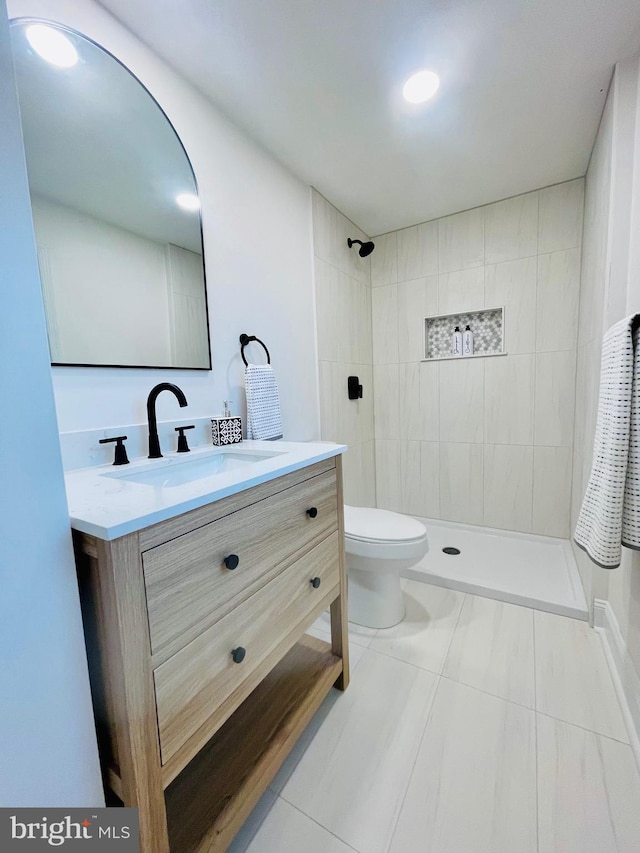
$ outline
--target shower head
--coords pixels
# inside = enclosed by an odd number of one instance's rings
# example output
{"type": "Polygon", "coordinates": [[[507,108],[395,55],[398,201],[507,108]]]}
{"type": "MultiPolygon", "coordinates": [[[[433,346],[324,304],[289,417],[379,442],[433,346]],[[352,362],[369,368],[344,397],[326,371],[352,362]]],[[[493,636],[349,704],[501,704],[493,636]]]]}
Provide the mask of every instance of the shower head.
{"type": "Polygon", "coordinates": [[[375,247],[374,243],[370,241],[366,242],[362,242],[361,240],[348,238],[347,242],[350,249],[356,243],[360,244],[359,253],[360,257],[366,257],[372,253],[375,247]]]}

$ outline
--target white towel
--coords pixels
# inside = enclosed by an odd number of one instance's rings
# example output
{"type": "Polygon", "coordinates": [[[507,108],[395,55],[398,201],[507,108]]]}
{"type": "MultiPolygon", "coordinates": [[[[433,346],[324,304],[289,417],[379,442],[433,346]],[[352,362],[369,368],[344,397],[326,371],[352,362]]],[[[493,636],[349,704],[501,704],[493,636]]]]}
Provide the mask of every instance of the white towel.
{"type": "Polygon", "coordinates": [[[622,545],[635,550],[640,550],[640,328],[639,315],[634,315],[632,319],[633,325],[633,348],[634,354],[633,377],[630,410],[630,425],[629,456],[625,482],[625,488],[623,504],[622,535],[622,545]]]}
{"type": "Polygon", "coordinates": [[[245,380],[247,411],[247,439],[274,440],[282,437],[283,434],[278,389],[275,374],[271,365],[249,365],[245,369],[245,380]]]}
{"type": "Polygon", "coordinates": [[[639,315],[633,315],[617,323],[605,334],[603,342],[599,401],[591,473],[577,523],[574,537],[576,544],[585,550],[592,561],[604,568],[613,569],[620,565],[622,545],[640,550],[640,329],[637,319],[639,315]]]}

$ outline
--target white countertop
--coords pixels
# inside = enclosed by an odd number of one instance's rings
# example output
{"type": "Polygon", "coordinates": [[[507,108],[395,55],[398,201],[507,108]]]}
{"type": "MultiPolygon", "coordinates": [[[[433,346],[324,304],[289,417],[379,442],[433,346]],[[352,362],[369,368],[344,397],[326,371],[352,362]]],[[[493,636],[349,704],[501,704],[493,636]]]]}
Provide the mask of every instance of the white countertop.
{"type": "Polygon", "coordinates": [[[188,454],[167,453],[160,459],[136,459],[123,466],[104,465],[68,471],[65,475],[66,489],[72,528],[104,540],[112,540],[220,499],[345,452],[347,446],[326,442],[244,441],[238,444],[221,447],[206,446],[193,448],[188,454]],[[181,485],[169,486],[133,482],[125,479],[129,475],[155,470],[175,471],[177,465],[225,453],[278,453],[270,458],[248,464],[234,470],[217,473],[181,485]]]}

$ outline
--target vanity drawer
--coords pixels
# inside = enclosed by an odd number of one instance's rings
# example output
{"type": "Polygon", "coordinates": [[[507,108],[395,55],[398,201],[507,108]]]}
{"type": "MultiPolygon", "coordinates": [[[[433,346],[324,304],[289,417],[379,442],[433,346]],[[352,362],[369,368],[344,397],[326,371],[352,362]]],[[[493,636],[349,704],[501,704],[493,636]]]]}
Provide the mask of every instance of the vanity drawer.
{"type": "MultiPolygon", "coordinates": [[[[340,534],[335,532],[155,670],[154,677],[162,763],[166,763],[194,733],[214,715],[217,708],[251,675],[258,671],[259,680],[267,674],[269,667],[264,661],[305,619],[332,589],[338,591],[340,534]],[[246,652],[241,662],[233,662],[232,651],[241,648],[246,652]],[[312,578],[320,578],[320,585],[312,585],[312,578]]],[[[240,695],[236,704],[212,724],[211,735],[247,696],[240,695]]]]}
{"type": "Polygon", "coordinates": [[[145,552],[143,562],[152,653],[169,654],[184,646],[275,576],[296,558],[337,529],[337,505],[336,476],[334,470],[312,478],[145,552]],[[237,568],[228,568],[224,559],[233,555],[238,558],[237,568]],[[312,507],[318,511],[313,518],[308,512],[312,507]]]}

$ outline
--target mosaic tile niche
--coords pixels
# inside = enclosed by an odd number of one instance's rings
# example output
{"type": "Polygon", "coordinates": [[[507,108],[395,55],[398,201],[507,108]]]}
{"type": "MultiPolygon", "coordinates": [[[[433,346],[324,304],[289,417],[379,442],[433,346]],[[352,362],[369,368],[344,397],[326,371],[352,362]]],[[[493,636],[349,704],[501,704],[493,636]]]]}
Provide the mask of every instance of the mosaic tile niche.
{"type": "Polygon", "coordinates": [[[474,352],[473,357],[499,355],[504,354],[504,309],[503,307],[464,313],[425,317],[425,360],[453,359],[451,352],[453,332],[457,325],[463,333],[468,324],[474,336],[474,352]]]}

